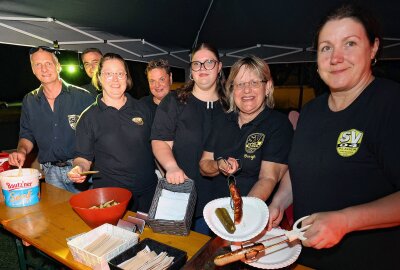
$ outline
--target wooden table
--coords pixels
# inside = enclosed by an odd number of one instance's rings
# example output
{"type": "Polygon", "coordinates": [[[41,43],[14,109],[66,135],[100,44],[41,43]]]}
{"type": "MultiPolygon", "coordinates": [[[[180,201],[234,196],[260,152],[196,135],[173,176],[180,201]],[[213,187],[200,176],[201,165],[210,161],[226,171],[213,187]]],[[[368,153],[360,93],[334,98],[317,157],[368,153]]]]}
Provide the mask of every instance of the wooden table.
{"type": "MultiPolygon", "coordinates": [[[[32,206],[20,208],[10,208],[5,206],[4,203],[0,203],[0,212],[1,222],[4,228],[66,266],[73,269],[90,269],[90,268],[74,260],[70,251],[67,245],[66,238],[91,230],[78,215],[73,210],[70,206],[68,201],[73,193],[42,183],[41,190],[41,201],[37,204],[32,206]]],[[[179,236],[154,233],[150,228],[146,227],[140,237],[140,239],[150,238],[166,244],[186,251],[189,260],[198,252],[210,241],[210,237],[192,231],[188,236],[179,236]]],[[[302,270],[309,269],[302,266],[295,266],[291,269],[302,270]]],[[[125,218],[129,215],[135,216],[135,213],[127,211],[125,218]]],[[[196,269],[188,267],[184,269],[196,269]]]]}
{"type": "MultiPolygon", "coordinates": [[[[68,202],[55,204],[42,211],[36,211],[15,219],[9,220],[3,226],[9,231],[63,264],[73,269],[90,269],[90,268],[74,260],[69,250],[66,242],[66,238],[91,230],[74,211],[70,206],[68,202]]],[[[146,227],[139,239],[150,238],[169,245],[186,251],[189,259],[202,247],[209,241],[210,237],[195,232],[191,232],[188,236],[178,236],[153,233],[151,229],[146,227]]],[[[127,215],[134,215],[134,212],[128,212],[127,215]]]]}

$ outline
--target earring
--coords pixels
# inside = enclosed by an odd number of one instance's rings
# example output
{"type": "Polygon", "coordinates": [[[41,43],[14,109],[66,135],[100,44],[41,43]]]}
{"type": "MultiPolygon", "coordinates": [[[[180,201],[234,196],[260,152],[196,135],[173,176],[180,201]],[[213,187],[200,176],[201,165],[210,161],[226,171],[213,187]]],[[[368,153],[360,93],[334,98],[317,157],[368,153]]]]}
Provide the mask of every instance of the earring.
{"type": "Polygon", "coordinates": [[[377,62],[377,58],[374,58],[372,61],[371,66],[375,66],[377,62]]]}
{"type": "Polygon", "coordinates": [[[220,71],[218,77],[218,79],[221,79],[222,75],[222,71],[220,71]]]}
{"type": "Polygon", "coordinates": [[[192,82],[193,80],[192,73],[190,73],[189,78],[192,82]]]}

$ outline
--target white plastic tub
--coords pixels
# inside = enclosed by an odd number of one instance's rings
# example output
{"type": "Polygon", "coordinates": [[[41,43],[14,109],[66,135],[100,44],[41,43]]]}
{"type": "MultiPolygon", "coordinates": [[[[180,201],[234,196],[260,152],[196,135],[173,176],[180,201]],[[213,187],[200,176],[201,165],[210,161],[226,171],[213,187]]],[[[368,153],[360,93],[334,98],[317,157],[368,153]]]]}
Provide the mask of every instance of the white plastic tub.
{"type": "Polygon", "coordinates": [[[19,169],[10,170],[6,171],[0,173],[0,179],[3,195],[5,199],[5,204],[9,207],[21,207],[33,205],[39,202],[40,198],[40,193],[39,178],[42,176],[38,170],[29,168],[21,169],[21,174],[19,169]]]}

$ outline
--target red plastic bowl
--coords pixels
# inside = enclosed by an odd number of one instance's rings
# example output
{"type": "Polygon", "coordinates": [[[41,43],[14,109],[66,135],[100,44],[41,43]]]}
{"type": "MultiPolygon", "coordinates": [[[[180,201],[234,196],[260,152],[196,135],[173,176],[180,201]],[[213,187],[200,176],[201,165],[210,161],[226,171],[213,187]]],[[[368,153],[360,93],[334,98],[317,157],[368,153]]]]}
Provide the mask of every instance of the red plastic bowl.
{"type": "Polygon", "coordinates": [[[88,225],[92,228],[97,227],[105,223],[116,225],[118,221],[124,214],[128,204],[133,194],[128,189],[113,187],[107,187],[105,188],[100,188],[88,190],[74,195],[70,198],[69,202],[72,207],[85,222],[88,225]],[[88,209],[93,206],[97,206],[110,200],[114,200],[120,204],[111,207],[99,209],[88,209]]]}

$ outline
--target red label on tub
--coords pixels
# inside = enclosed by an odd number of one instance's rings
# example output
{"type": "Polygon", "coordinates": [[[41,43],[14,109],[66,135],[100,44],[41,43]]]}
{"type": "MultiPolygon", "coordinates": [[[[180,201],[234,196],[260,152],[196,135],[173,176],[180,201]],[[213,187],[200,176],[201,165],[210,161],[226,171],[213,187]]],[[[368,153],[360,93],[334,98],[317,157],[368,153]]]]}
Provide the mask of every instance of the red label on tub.
{"type": "Polygon", "coordinates": [[[21,181],[23,182],[13,183],[6,182],[7,187],[9,191],[10,191],[23,188],[28,188],[32,187],[32,182],[27,182],[21,181]]]}

